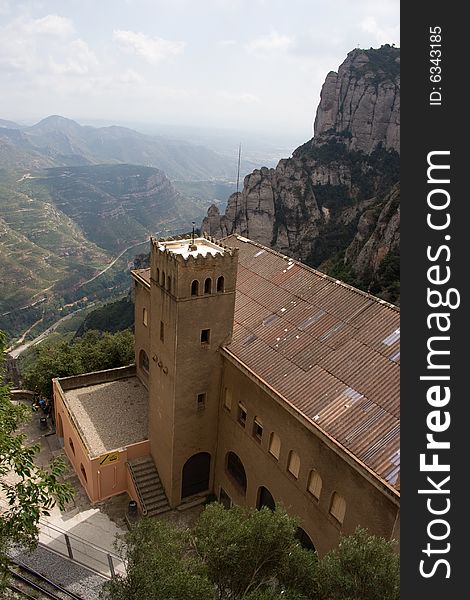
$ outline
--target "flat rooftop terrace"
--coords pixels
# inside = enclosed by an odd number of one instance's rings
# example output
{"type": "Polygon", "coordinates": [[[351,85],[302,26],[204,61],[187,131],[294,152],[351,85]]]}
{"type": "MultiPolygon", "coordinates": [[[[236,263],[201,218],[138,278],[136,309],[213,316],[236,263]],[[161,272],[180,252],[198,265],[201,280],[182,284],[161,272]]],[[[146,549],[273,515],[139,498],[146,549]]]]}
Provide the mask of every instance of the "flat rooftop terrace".
{"type": "Polygon", "coordinates": [[[186,259],[190,256],[196,257],[200,255],[204,257],[208,255],[208,254],[213,256],[224,253],[223,247],[205,238],[198,237],[192,240],[192,238],[167,241],[158,241],[158,245],[159,249],[168,251],[172,253],[181,255],[186,259]]]}
{"type": "MultiPolygon", "coordinates": [[[[86,374],[80,387],[80,377],[75,378],[74,387],[66,385],[62,387],[67,407],[80,427],[81,433],[92,457],[97,457],[104,453],[146,440],[148,436],[148,392],[136,376],[132,376],[94,383],[86,374]]],[[[59,384],[66,383],[66,380],[59,380],[59,384]]]]}

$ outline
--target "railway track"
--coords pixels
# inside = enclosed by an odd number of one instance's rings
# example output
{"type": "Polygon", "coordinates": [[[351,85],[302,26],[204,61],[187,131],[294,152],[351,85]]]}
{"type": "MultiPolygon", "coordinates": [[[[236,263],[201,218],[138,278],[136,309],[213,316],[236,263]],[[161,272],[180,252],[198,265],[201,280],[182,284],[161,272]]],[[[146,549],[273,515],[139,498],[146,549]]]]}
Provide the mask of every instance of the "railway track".
{"type": "Polygon", "coordinates": [[[10,571],[11,581],[8,587],[20,597],[37,600],[84,600],[83,597],[72,592],[55,583],[40,573],[18,561],[12,561],[12,567],[8,570],[10,571]]]}

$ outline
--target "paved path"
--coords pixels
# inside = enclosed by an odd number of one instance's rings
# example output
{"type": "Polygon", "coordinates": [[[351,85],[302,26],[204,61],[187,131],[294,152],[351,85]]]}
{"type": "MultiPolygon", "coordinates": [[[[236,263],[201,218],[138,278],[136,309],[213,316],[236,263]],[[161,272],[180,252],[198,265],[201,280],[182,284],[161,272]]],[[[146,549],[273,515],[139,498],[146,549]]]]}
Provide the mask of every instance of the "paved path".
{"type": "MultiPolygon", "coordinates": [[[[124,524],[124,519],[128,498],[124,495],[112,499],[97,507],[92,507],[88,498],[75,475],[72,475],[69,480],[76,490],[75,497],[65,511],[61,511],[57,505],[50,512],[50,516],[41,519],[39,541],[45,546],[62,554],[68,554],[64,533],[69,534],[73,552],[77,560],[94,570],[107,576],[111,575],[107,554],[116,555],[114,544],[117,535],[124,534],[127,530],[124,524]],[[107,513],[114,514],[116,521],[110,518],[107,513]]],[[[45,432],[39,428],[39,415],[35,413],[31,421],[24,426],[23,430],[27,437],[28,443],[35,443],[40,445],[40,450],[35,462],[41,466],[46,466],[56,456],[63,454],[59,440],[50,430],[45,432]]],[[[115,572],[123,573],[123,567],[118,560],[114,560],[115,572]]],[[[7,506],[6,499],[0,492],[0,509],[7,506]]],[[[5,477],[7,481],[13,482],[16,478],[12,474],[5,477]]]]}

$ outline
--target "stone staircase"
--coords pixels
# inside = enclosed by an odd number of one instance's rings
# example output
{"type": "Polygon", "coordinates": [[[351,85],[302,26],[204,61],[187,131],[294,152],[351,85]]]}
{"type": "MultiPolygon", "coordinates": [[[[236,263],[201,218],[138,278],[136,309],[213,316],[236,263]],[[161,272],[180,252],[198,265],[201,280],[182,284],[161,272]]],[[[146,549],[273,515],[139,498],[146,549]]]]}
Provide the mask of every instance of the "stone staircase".
{"type": "Polygon", "coordinates": [[[147,516],[154,516],[166,512],[170,510],[170,506],[153,460],[150,456],[145,457],[132,460],[127,463],[130,472],[143,509],[143,514],[147,516]]]}

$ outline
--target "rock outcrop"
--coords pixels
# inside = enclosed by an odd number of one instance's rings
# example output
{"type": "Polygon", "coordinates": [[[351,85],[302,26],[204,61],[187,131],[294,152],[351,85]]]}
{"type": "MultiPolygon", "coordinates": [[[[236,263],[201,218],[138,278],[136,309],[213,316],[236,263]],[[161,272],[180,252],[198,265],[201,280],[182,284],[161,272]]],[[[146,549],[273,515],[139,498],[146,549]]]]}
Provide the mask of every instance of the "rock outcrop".
{"type": "Polygon", "coordinates": [[[399,152],[400,138],[400,60],[398,49],[387,48],[367,51],[357,50],[350,52],[338,71],[329,73],[323,86],[314,126],[315,138],[316,143],[321,143],[322,138],[328,140],[332,132],[344,136],[345,143],[349,149],[362,151],[368,154],[381,143],[386,149],[393,149],[399,152]]]}
{"type": "Polygon", "coordinates": [[[344,279],[367,289],[376,289],[376,278],[385,257],[391,252],[398,253],[400,212],[399,207],[399,50],[388,46],[377,49],[351,51],[337,73],[329,73],[323,87],[315,121],[315,134],[313,139],[297,149],[290,158],[281,160],[275,169],[260,168],[245,177],[242,192],[230,196],[223,216],[215,205],[211,206],[201,228],[216,238],[236,232],[344,279]]]}

